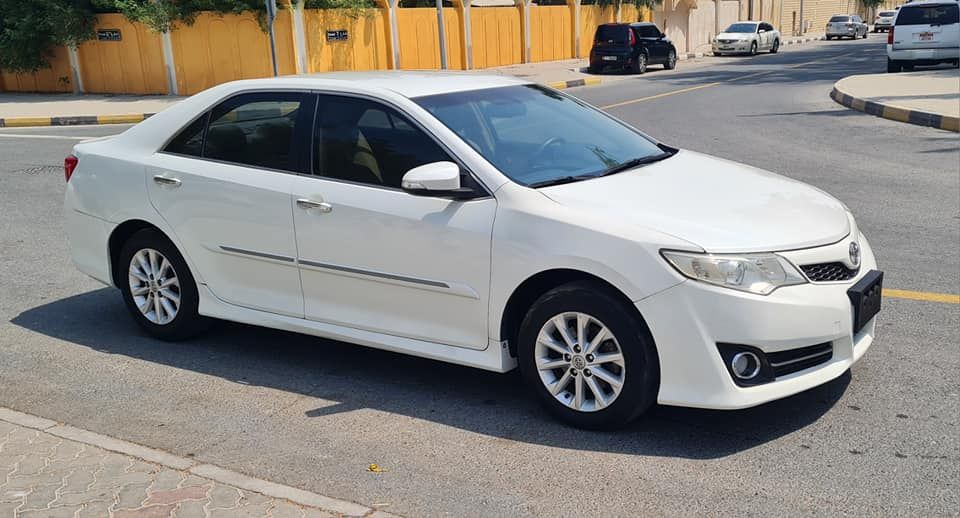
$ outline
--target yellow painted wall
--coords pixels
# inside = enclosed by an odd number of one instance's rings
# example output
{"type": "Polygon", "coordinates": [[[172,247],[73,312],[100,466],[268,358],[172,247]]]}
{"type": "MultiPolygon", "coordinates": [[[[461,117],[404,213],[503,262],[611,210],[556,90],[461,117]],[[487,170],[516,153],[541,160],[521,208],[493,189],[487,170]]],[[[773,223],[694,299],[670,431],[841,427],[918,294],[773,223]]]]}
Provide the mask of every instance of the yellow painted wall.
{"type": "MultiPolygon", "coordinates": [[[[436,8],[398,8],[397,13],[398,36],[400,51],[400,69],[439,69],[441,65],[437,18],[436,8]]],[[[464,69],[464,48],[462,42],[462,24],[463,16],[460,8],[444,8],[444,17],[446,33],[448,68],[453,69],[464,69]]]]}
{"type": "Polygon", "coordinates": [[[72,75],[70,68],[68,53],[66,47],[57,47],[52,49],[53,57],[48,57],[51,67],[27,74],[17,74],[6,72],[1,72],[5,91],[30,92],[73,92],[72,75]]]}
{"type": "Polygon", "coordinates": [[[573,58],[573,32],[570,9],[566,6],[533,6],[529,6],[530,20],[531,61],[536,62],[573,58]]]}
{"type": "MultiPolygon", "coordinates": [[[[171,33],[178,88],[181,94],[189,95],[228,81],[272,76],[272,67],[268,34],[262,30],[255,15],[249,14],[221,16],[213,13],[201,13],[192,26],[178,25],[171,33]]],[[[291,16],[288,10],[281,10],[275,23],[279,71],[281,75],[295,73],[291,16]]]]}
{"type": "Polygon", "coordinates": [[[471,9],[471,31],[474,68],[482,68],[522,63],[523,45],[521,19],[521,11],[519,7],[476,7],[471,9]]]}
{"type": "MultiPolygon", "coordinates": [[[[584,57],[589,56],[597,27],[602,24],[616,21],[616,9],[612,5],[602,9],[597,5],[582,5],[580,8],[580,51],[579,56],[584,57]]],[[[623,19],[626,21],[637,21],[631,20],[623,19]]],[[[635,6],[629,6],[634,8],[636,10],[635,6]]]]}
{"type": "Polygon", "coordinates": [[[308,72],[316,72],[352,70],[372,70],[389,68],[390,55],[388,31],[389,21],[387,9],[370,9],[355,17],[349,11],[331,10],[304,10],[304,22],[308,55],[308,72]],[[331,42],[326,41],[326,30],[348,30],[348,40],[331,42]]]}
{"type": "Polygon", "coordinates": [[[85,91],[93,93],[166,94],[168,91],[162,51],[161,35],[151,31],[145,25],[131,23],[121,14],[102,14],[97,16],[96,29],[119,29],[121,33],[121,41],[103,41],[91,40],[79,46],[78,51],[81,72],[85,91]]]}

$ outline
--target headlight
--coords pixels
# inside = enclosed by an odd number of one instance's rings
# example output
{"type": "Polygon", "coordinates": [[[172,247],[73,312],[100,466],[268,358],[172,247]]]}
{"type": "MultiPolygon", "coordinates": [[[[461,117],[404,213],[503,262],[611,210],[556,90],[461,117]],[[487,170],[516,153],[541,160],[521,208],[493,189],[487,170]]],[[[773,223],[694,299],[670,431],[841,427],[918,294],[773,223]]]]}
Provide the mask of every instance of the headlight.
{"type": "Polygon", "coordinates": [[[663,257],[682,274],[687,277],[696,280],[743,291],[764,295],[769,294],[779,287],[806,283],[805,278],[789,261],[775,254],[768,253],[758,254],[705,254],[671,251],[661,251],[663,257]]]}

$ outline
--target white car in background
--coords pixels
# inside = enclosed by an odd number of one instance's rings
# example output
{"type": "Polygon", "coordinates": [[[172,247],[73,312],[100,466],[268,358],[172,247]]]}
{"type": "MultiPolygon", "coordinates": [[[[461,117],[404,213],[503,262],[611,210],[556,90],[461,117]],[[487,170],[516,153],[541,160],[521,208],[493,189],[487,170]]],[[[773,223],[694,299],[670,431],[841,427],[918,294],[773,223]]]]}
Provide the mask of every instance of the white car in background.
{"type": "Polygon", "coordinates": [[[737,22],[731,25],[723,32],[717,35],[712,46],[712,51],[715,56],[731,53],[747,53],[754,55],[761,51],[778,52],[781,42],[780,33],[770,23],[759,21],[747,21],[745,22],[737,22]]]}
{"type": "Polygon", "coordinates": [[[877,13],[874,22],[874,32],[883,32],[888,31],[893,24],[894,19],[896,15],[897,10],[889,10],[887,11],[881,11],[877,13]]]}
{"type": "Polygon", "coordinates": [[[833,15],[825,26],[826,37],[827,41],[836,38],[848,37],[852,39],[867,38],[869,32],[869,28],[859,15],[853,14],[845,15],[833,15]]]}
{"type": "Polygon", "coordinates": [[[912,69],[918,65],[934,65],[944,63],[952,63],[955,67],[960,65],[960,3],[956,0],[920,0],[903,5],[898,11],[893,25],[888,33],[887,42],[887,71],[893,73],[912,69]]]}
{"type": "Polygon", "coordinates": [[[719,409],[747,408],[803,391],[841,376],[868,350],[874,338],[882,281],[871,247],[846,206],[814,187],[758,169],[665,145],[571,96],[512,77],[462,74],[370,72],[239,81],[217,86],[183,101],[115,137],[80,143],[66,160],[66,226],[75,263],[81,271],[120,290],[131,315],[148,334],[164,340],[185,339],[203,330],[209,317],[293,331],[500,372],[519,366],[534,392],[552,413],[575,426],[617,428],[656,403],[719,409]]]}

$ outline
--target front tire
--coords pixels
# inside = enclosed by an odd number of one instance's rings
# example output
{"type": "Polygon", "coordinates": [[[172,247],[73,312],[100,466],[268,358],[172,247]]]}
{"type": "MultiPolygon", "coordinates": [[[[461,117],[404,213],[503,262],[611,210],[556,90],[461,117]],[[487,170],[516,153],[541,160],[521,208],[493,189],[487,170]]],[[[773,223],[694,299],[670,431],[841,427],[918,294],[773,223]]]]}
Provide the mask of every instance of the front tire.
{"type": "Polygon", "coordinates": [[[756,56],[758,51],[758,46],[756,42],[752,42],[749,53],[752,56],[756,56]]]}
{"type": "Polygon", "coordinates": [[[208,322],[198,314],[199,297],[195,281],[182,256],[173,244],[161,232],[145,228],[129,238],[120,251],[117,266],[120,270],[117,275],[124,302],[136,322],[150,335],[161,340],[174,341],[191,337],[205,330],[208,322]]]}
{"type": "Polygon", "coordinates": [[[640,415],[655,402],[659,386],[659,360],[649,331],[631,307],[607,287],[595,282],[575,282],[555,288],[543,295],[534,303],[524,319],[519,333],[518,350],[519,363],[524,379],[552,415],[573,426],[590,429],[613,429],[621,427],[640,415]]]}
{"type": "Polygon", "coordinates": [[[670,50],[668,55],[667,60],[664,64],[664,69],[671,70],[675,69],[677,61],[677,56],[675,50],[670,50]]]}

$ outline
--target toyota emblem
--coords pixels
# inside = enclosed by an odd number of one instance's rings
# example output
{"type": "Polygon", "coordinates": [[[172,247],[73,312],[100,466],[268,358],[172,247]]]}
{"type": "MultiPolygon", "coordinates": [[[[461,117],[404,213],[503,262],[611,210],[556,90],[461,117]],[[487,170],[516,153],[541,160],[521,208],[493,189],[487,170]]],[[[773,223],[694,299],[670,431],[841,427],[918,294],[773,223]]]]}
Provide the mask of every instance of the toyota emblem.
{"type": "Polygon", "coordinates": [[[850,263],[855,267],[859,267],[861,256],[860,249],[859,245],[855,242],[851,242],[849,248],[849,255],[850,263]]]}

